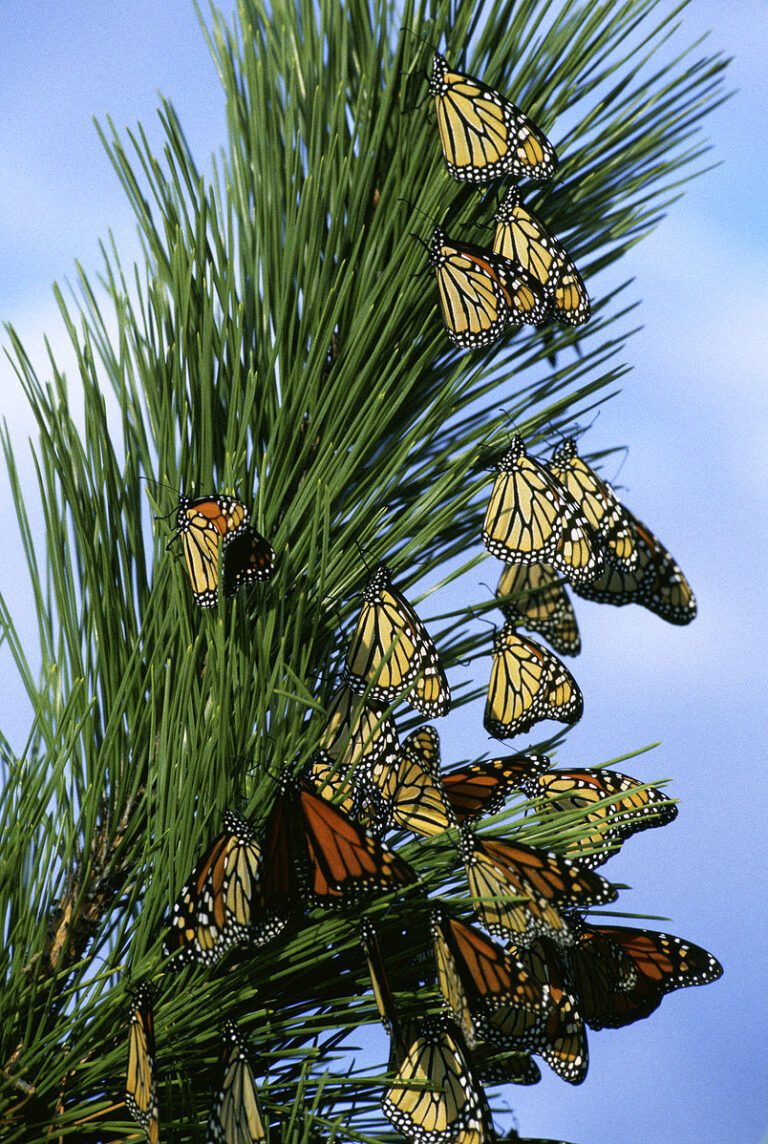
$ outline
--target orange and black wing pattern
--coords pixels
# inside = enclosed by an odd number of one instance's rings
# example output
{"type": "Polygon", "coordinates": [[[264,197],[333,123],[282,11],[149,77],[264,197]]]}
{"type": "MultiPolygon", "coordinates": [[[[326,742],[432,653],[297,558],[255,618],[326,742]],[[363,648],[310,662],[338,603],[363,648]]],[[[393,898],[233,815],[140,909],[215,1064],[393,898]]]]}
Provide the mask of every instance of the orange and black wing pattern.
{"type": "Polygon", "coordinates": [[[455,344],[463,348],[475,349],[490,344],[499,338],[508,324],[527,323],[537,325],[545,320],[548,310],[548,301],[539,283],[522,268],[484,248],[450,239],[441,227],[435,227],[429,249],[429,263],[436,276],[441,312],[448,337],[455,344]]]}
{"type": "Polygon", "coordinates": [[[576,681],[562,662],[546,648],[518,634],[512,624],[507,622],[495,638],[492,664],[483,723],[492,736],[503,740],[523,733],[540,721],[550,719],[569,724],[577,722],[583,714],[583,698],[576,681]]]}
{"type": "Polygon", "coordinates": [[[669,552],[653,533],[626,509],[623,509],[632,527],[637,557],[637,566],[631,574],[609,565],[592,583],[574,586],[574,590],[585,599],[620,606],[636,603],[646,608],[668,622],[678,625],[686,625],[694,619],[697,613],[697,603],[693,592],[682,570],[669,552]]]}
{"type": "Polygon", "coordinates": [[[465,866],[474,907],[486,928],[493,934],[519,945],[529,945],[538,937],[547,937],[564,947],[572,943],[573,937],[563,910],[573,907],[602,904],[615,900],[617,891],[603,878],[555,853],[513,841],[475,837],[471,829],[464,827],[460,843],[460,854],[465,866]]]}
{"type": "Polygon", "coordinates": [[[424,836],[432,836],[458,825],[439,777],[439,740],[435,728],[426,725],[413,732],[403,741],[399,754],[392,763],[377,764],[373,769],[373,780],[384,802],[387,826],[397,826],[424,836]]]}
{"type": "Polygon", "coordinates": [[[151,987],[145,982],[141,982],[132,993],[129,1015],[129,1042],[126,1084],[126,1105],[131,1115],[145,1132],[150,1144],[157,1144],[160,1138],[154,1031],[151,987]]]}
{"type": "Polygon", "coordinates": [[[537,774],[549,769],[550,761],[547,756],[532,754],[515,754],[471,764],[441,775],[441,783],[458,823],[474,821],[484,814],[494,814],[502,808],[510,790],[523,790],[523,784],[537,774]]]}
{"type": "Polygon", "coordinates": [[[553,176],[558,164],[556,152],[540,128],[511,102],[477,78],[450,67],[445,57],[435,52],[429,84],[429,93],[435,100],[439,136],[447,168],[452,177],[464,181],[483,183],[507,174],[543,181],[553,176]]]}
{"type": "Polygon", "coordinates": [[[223,817],[224,830],[211,843],[174,904],[164,947],[167,954],[176,954],[180,963],[195,961],[207,965],[215,964],[232,946],[246,942],[269,940],[279,929],[258,926],[263,913],[262,881],[262,853],[252,829],[240,815],[228,810],[223,817]]]}
{"type": "Polygon", "coordinates": [[[523,788],[529,797],[542,799],[540,808],[543,813],[587,809],[586,823],[590,828],[583,838],[567,843],[566,851],[568,856],[591,868],[603,865],[628,837],[643,830],[668,824],[677,817],[677,808],[660,789],[645,785],[639,780],[612,770],[577,768],[558,770],[548,770],[525,779],[523,788]]]}
{"type": "Polygon", "coordinates": [[[570,437],[557,448],[548,464],[549,470],[567,489],[579,506],[586,519],[604,547],[608,560],[606,567],[611,566],[627,573],[633,572],[637,565],[636,543],[630,517],[609,486],[578,453],[576,440],[570,437]]]}
{"type": "Polygon", "coordinates": [[[396,702],[409,687],[408,701],[428,718],[446,714],[450,707],[450,691],[434,644],[426,629],[406,599],[393,585],[387,567],[382,564],[377,568],[363,592],[363,604],[348,652],[343,682],[354,692],[363,694],[375,703],[386,705],[396,702]],[[422,682],[411,688],[420,676],[424,676],[422,682]]]}
{"type": "Polygon", "coordinates": [[[597,540],[577,504],[569,493],[543,465],[528,455],[522,437],[516,434],[509,448],[496,465],[498,471],[491,493],[482,530],[482,540],[488,551],[507,563],[529,565],[545,563],[574,584],[590,584],[603,569],[603,555],[597,540]]]}
{"type": "Polygon", "coordinates": [[[581,651],[581,641],[574,609],[562,580],[562,575],[546,564],[506,564],[502,573],[496,591],[500,607],[506,618],[515,625],[540,634],[558,654],[576,656],[581,651]]]}
{"type": "Polygon", "coordinates": [[[249,515],[247,507],[235,498],[223,495],[213,495],[192,499],[183,495],[179,499],[176,521],[176,535],[180,538],[195,603],[201,607],[211,607],[217,604],[217,594],[220,544],[225,552],[231,542],[245,533],[248,527],[249,515]]]}
{"type": "Polygon", "coordinates": [[[574,1085],[581,1083],[586,1077],[589,1060],[587,1035],[577,1001],[570,987],[562,953],[552,941],[542,937],[533,942],[527,949],[513,947],[513,951],[533,979],[547,990],[547,1016],[538,1042],[534,1049],[559,1077],[574,1085]]]}
{"type": "Polygon", "coordinates": [[[590,318],[590,302],[586,288],[574,263],[559,240],[552,235],[534,213],[524,205],[519,189],[513,186],[507,193],[495,215],[496,227],[493,246],[494,251],[521,265],[537,279],[550,297],[554,316],[564,324],[578,327],[590,318]]]}
{"type": "Polygon", "coordinates": [[[680,988],[711,983],[722,975],[722,967],[715,957],[701,947],[669,934],[639,928],[619,926],[592,926],[576,917],[571,922],[577,942],[568,952],[572,983],[584,1021],[593,1029],[623,1027],[648,1016],[658,1007],[666,994],[680,988]]]}
{"type": "Polygon", "coordinates": [[[231,597],[242,587],[252,583],[269,579],[274,567],[274,551],[268,541],[253,528],[248,527],[239,535],[230,541],[225,550],[223,560],[223,588],[225,597],[231,597]]]}
{"type": "Polygon", "coordinates": [[[352,770],[369,776],[372,765],[380,758],[391,759],[396,755],[398,748],[398,735],[394,720],[382,707],[356,693],[343,684],[335,693],[327,713],[327,719],[320,741],[320,747],[338,767],[340,771],[352,770]]]}

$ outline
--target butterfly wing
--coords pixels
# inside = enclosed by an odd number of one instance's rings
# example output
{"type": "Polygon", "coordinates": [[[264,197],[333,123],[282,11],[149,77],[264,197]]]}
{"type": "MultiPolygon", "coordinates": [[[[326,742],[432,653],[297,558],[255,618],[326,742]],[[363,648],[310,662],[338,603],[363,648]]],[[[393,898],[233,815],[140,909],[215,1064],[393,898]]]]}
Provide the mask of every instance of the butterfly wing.
{"type": "Polygon", "coordinates": [[[267,1139],[267,1132],[259,1104],[256,1085],[244,1044],[233,1022],[227,1021],[224,1027],[220,1085],[215,1095],[208,1122],[208,1144],[259,1144],[267,1139]]]}
{"type": "Polygon", "coordinates": [[[446,795],[456,818],[459,823],[472,821],[484,814],[492,814],[501,809],[510,790],[522,789],[523,782],[528,778],[549,768],[549,759],[542,755],[516,754],[472,764],[448,773],[442,774],[441,779],[446,795]]]}
{"type": "Polygon", "coordinates": [[[574,610],[560,576],[550,566],[543,564],[506,564],[500,578],[496,591],[502,612],[514,624],[539,633],[559,654],[578,655],[581,649],[581,642],[574,610]]]}
{"type": "Polygon", "coordinates": [[[141,982],[133,992],[129,1013],[129,1041],[126,1086],[126,1105],[131,1115],[144,1130],[151,1144],[157,1144],[160,1138],[157,1082],[155,1058],[155,1045],[151,990],[147,982],[141,982]]]}
{"type": "Polygon", "coordinates": [[[274,565],[274,551],[269,543],[255,529],[247,528],[238,536],[230,541],[225,550],[223,562],[224,582],[224,593],[227,598],[234,595],[238,589],[248,584],[270,578],[274,565]]]}
{"type": "Polygon", "coordinates": [[[176,522],[177,526],[176,534],[181,540],[186,566],[192,587],[194,602],[201,607],[213,607],[217,601],[219,546],[223,545],[225,550],[232,540],[241,535],[247,527],[249,518],[247,507],[233,497],[216,495],[192,499],[182,495],[179,499],[176,522]]]}
{"type": "Polygon", "coordinates": [[[588,522],[605,547],[612,565],[625,572],[632,572],[637,565],[636,546],[631,522],[625,510],[611,489],[588,464],[578,455],[576,441],[571,437],[560,445],[549,462],[547,467],[565,487],[579,506],[588,522]]]}
{"type": "Polygon", "coordinates": [[[393,764],[384,764],[374,768],[374,779],[385,802],[388,821],[407,830],[426,836],[431,836],[457,825],[439,778],[439,742],[436,730],[430,726],[425,726],[410,734],[403,743],[399,755],[393,764]]]}
{"type": "Polygon", "coordinates": [[[495,638],[492,667],[483,724],[492,736],[499,738],[511,738],[526,731],[541,720],[551,719],[570,724],[579,721],[583,711],[583,700],[579,687],[566,667],[556,656],[545,648],[519,635],[509,622],[495,638]]]}
{"type": "Polygon", "coordinates": [[[557,157],[553,147],[538,127],[512,103],[478,79],[449,67],[446,58],[435,52],[428,93],[435,99],[439,135],[447,168],[452,177],[462,180],[483,183],[509,173],[515,176],[541,180],[550,178],[557,168],[557,157]]]}
{"type": "Polygon", "coordinates": [[[379,758],[390,759],[396,755],[398,747],[397,729],[394,720],[375,704],[352,691],[349,687],[341,686],[335,694],[327,714],[327,721],[320,740],[320,746],[340,769],[357,770],[363,775],[369,775],[373,765],[379,758]]]}
{"type": "Polygon", "coordinates": [[[539,281],[552,300],[554,315],[563,323],[575,326],[584,324],[590,317],[590,302],[585,286],[575,266],[562,245],[523,203],[519,190],[513,186],[508,192],[495,215],[496,227],[493,250],[511,260],[519,263],[539,281]]]}
{"type": "Polygon", "coordinates": [[[275,936],[270,930],[260,935],[254,927],[263,909],[261,886],[262,860],[261,850],[249,825],[241,816],[227,810],[224,814],[224,831],[213,840],[174,904],[164,947],[167,954],[178,954],[178,963],[193,961],[212,966],[234,945],[275,936]]]}

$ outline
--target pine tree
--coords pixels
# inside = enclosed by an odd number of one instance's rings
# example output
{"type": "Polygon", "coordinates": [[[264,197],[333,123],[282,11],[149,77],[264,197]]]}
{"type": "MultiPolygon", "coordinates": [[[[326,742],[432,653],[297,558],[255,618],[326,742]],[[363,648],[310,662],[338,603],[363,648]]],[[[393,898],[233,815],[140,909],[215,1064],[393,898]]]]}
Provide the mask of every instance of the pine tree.
{"type": "MultiPolygon", "coordinates": [[[[268,1115],[283,1116],[288,1140],[395,1140],[379,1109],[387,1045],[374,1039],[367,1071],[352,1052],[378,1023],[359,940],[360,909],[313,913],[268,946],[234,953],[218,966],[172,972],[160,950],[170,906],[228,806],[259,821],[283,764],[298,769],[316,752],[370,560],[386,560],[402,590],[412,590],[449,670],[470,664],[454,705],[470,703],[487,678],[472,658],[487,650],[490,630],[477,619],[495,607],[482,581],[480,527],[492,460],[504,449],[513,426],[534,446],[607,400],[625,370],[625,344],[636,316],[625,289],[601,295],[599,274],[650,231],[703,162],[699,120],[721,100],[723,60],[677,49],[676,20],[685,4],[511,0],[453,5],[240,0],[233,26],[214,11],[208,34],[227,100],[228,140],[211,180],[200,174],[172,106],[161,104],[167,146],[159,159],[140,130],[123,139],[110,123],[103,140],[136,214],[147,259],[129,270],[107,243],[98,287],[79,269],[79,299],[56,298],[79,365],[73,390],[51,357],[49,379],[40,378],[11,329],[15,369],[40,431],[34,454],[46,536],[32,537],[9,433],[2,441],[36,601],[42,670],[35,673],[4,603],[0,622],[35,715],[23,753],[3,741],[3,972],[0,1122],[2,1139],[110,1139],[136,1127],[124,1107],[127,996],[132,981],[153,981],[163,1139],[202,1139],[223,1016],[235,1016],[252,1049],[268,1115]],[[495,198],[445,173],[424,77],[431,55],[426,40],[515,100],[556,140],[562,163],[558,178],[532,197],[592,285],[593,317],[583,329],[521,327],[490,349],[463,353],[446,341],[422,245],[436,221],[449,220],[450,234],[488,246],[495,198]],[[251,506],[253,523],[275,546],[275,576],[206,611],[194,607],[184,566],[170,548],[177,491],[231,492],[251,506]],[[436,618],[442,587],[461,582],[461,602],[436,618]]],[[[422,891],[466,902],[452,836],[417,841],[401,836],[397,851],[419,871],[422,891]]],[[[390,927],[424,915],[418,899],[384,895],[368,907],[390,927]]],[[[555,847],[574,835],[574,816],[549,819],[520,836],[555,847]]],[[[406,967],[410,950],[391,947],[393,969],[406,967]]],[[[421,991],[421,1004],[436,1012],[437,994],[421,991]]],[[[488,748],[478,719],[478,756],[488,748]]],[[[505,812],[519,826],[520,802],[505,812]]]]}

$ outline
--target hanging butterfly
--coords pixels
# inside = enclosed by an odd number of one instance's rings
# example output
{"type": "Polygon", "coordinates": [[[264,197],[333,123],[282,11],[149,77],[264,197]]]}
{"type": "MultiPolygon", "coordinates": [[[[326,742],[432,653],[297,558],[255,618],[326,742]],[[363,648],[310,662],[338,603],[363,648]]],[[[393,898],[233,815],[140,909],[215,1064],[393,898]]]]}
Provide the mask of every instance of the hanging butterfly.
{"type": "Polygon", "coordinates": [[[426,836],[432,836],[457,825],[456,821],[440,780],[439,769],[439,739],[435,728],[425,725],[412,733],[405,739],[394,762],[382,762],[374,765],[372,777],[384,802],[387,828],[395,826],[426,836]]]}
{"type": "Polygon", "coordinates": [[[507,99],[478,79],[450,67],[445,57],[436,51],[429,83],[429,93],[435,100],[439,135],[447,168],[452,177],[465,181],[483,183],[507,174],[538,180],[549,179],[557,169],[558,161],[554,148],[536,124],[507,99]]]}
{"type": "Polygon", "coordinates": [[[638,562],[634,572],[628,573],[609,566],[589,585],[574,585],[574,589],[582,598],[619,606],[637,603],[671,623],[681,625],[689,624],[697,614],[696,600],[690,585],[676,561],[655,535],[628,510],[623,508],[632,528],[638,562]]]}
{"type": "Polygon", "coordinates": [[[221,1063],[221,1084],[215,1095],[209,1118],[207,1130],[209,1144],[256,1144],[268,1140],[267,1129],[260,1109],[255,1081],[248,1059],[246,1048],[234,1022],[229,1020],[224,1023],[221,1063]]]}
{"type": "Polygon", "coordinates": [[[584,1020],[593,1029],[618,1028],[647,1017],[659,1006],[665,994],[683,987],[708,984],[720,978],[723,970],[718,960],[701,947],[672,935],[634,927],[591,925],[574,915],[570,922],[576,941],[568,953],[572,982],[584,1020]]]}
{"type": "Polygon", "coordinates": [[[510,790],[520,790],[524,781],[550,768],[550,761],[547,756],[531,754],[516,754],[479,762],[441,775],[442,785],[456,819],[460,823],[476,820],[483,814],[494,814],[502,808],[510,790]]]}
{"type": "Polygon", "coordinates": [[[538,1083],[541,1079],[541,1072],[530,1053],[500,1050],[487,1042],[481,1042],[471,1052],[472,1062],[482,1083],[494,1085],[498,1084],[511,1083],[529,1086],[538,1083]]]}
{"type": "Polygon", "coordinates": [[[551,770],[524,779],[521,787],[529,797],[541,799],[540,811],[554,813],[591,808],[585,819],[585,824],[594,824],[595,829],[581,838],[568,843],[565,849],[569,856],[577,858],[581,864],[593,869],[605,863],[631,835],[647,829],[666,825],[677,817],[677,808],[660,789],[643,785],[641,781],[621,773],[605,769],[577,769],[551,770]]]}
{"type": "Polygon", "coordinates": [[[346,686],[340,686],[334,695],[327,713],[327,721],[320,739],[320,746],[339,767],[358,771],[362,776],[369,775],[373,764],[378,758],[393,759],[398,751],[398,735],[394,719],[369,699],[364,699],[346,686]]]}
{"type": "Polygon", "coordinates": [[[523,267],[537,279],[551,298],[554,317],[565,324],[579,327],[590,318],[590,302],[585,286],[573,262],[562,245],[524,204],[519,190],[514,186],[510,188],[495,215],[496,227],[493,250],[523,267]]]}
{"type": "Polygon", "coordinates": [[[504,1020],[515,1027],[514,1046],[505,1043],[504,1048],[525,1049],[536,1044],[543,1025],[548,1004],[548,993],[529,975],[520,961],[476,928],[449,916],[439,908],[432,912],[431,925],[438,976],[438,986],[446,1004],[471,1049],[478,1039],[494,1040],[488,1032],[488,1023],[493,1020],[504,1020]]]}
{"type": "Polygon", "coordinates": [[[508,324],[524,323],[537,325],[546,319],[549,305],[546,295],[540,285],[528,272],[493,252],[472,244],[451,240],[440,226],[436,226],[428,250],[430,266],[435,272],[442,315],[448,337],[455,344],[463,348],[475,349],[490,344],[499,338],[508,324]]]}
{"type": "Polygon", "coordinates": [[[532,847],[516,841],[475,837],[470,828],[463,827],[460,841],[460,856],[465,866],[473,905],[484,925],[493,935],[502,937],[520,946],[530,945],[537,937],[547,936],[563,947],[574,940],[562,910],[572,907],[603,904],[615,900],[617,893],[613,886],[600,876],[553,852],[532,847]]]}
{"type": "Polygon", "coordinates": [[[331,907],[346,905],[373,891],[387,892],[416,880],[414,872],[405,862],[364,832],[339,808],[331,804],[312,790],[306,779],[294,780],[286,774],[282,778],[277,797],[266,821],[264,836],[264,865],[262,880],[265,909],[269,917],[286,920],[299,912],[305,905],[331,907]]]}
{"type": "MultiPolygon", "coordinates": [[[[576,1000],[568,985],[566,971],[557,945],[543,935],[526,948],[510,947],[512,953],[521,963],[531,978],[547,993],[547,1014],[539,1039],[533,1051],[542,1057],[558,1076],[572,1084],[580,1084],[586,1077],[589,1061],[587,1036],[576,1000]]],[[[497,1042],[503,1045],[507,1030],[502,1022],[496,1022],[497,1042]]]]}
{"type": "Polygon", "coordinates": [[[394,588],[387,567],[380,563],[363,591],[363,605],[349,649],[343,680],[353,692],[365,693],[366,699],[387,705],[393,703],[410,687],[407,699],[409,703],[429,718],[445,715],[450,707],[450,690],[439,660],[437,650],[426,629],[404,596],[394,588]]]}
{"type": "Polygon", "coordinates": [[[362,791],[355,784],[349,767],[344,767],[333,760],[327,751],[320,749],[313,756],[307,768],[307,777],[313,788],[320,796],[339,807],[345,815],[356,818],[362,804],[362,791]]]}
{"type": "Polygon", "coordinates": [[[538,633],[560,654],[577,656],[580,652],[581,643],[575,614],[569,597],[559,575],[550,566],[543,564],[526,565],[518,564],[506,564],[502,573],[496,591],[502,612],[513,624],[538,633]]]}
{"type": "Polygon", "coordinates": [[[567,668],[552,652],[517,633],[508,621],[494,639],[493,660],[484,717],[485,728],[496,738],[511,738],[526,731],[541,720],[550,719],[569,724],[577,722],[583,714],[583,700],[581,691],[567,668]]]}
{"type": "Polygon", "coordinates": [[[363,917],[360,924],[361,940],[366,957],[375,1001],[382,1024],[389,1035],[396,1038],[400,1036],[400,1027],[392,991],[385,969],[377,931],[370,919],[363,917]]]}
{"type": "Polygon", "coordinates": [[[267,579],[271,574],[274,554],[268,543],[254,530],[249,528],[249,513],[247,507],[235,498],[222,495],[205,496],[193,499],[181,494],[177,505],[176,536],[180,538],[195,603],[202,608],[216,606],[219,568],[219,546],[223,547],[223,557],[225,590],[231,595],[242,584],[257,579],[267,579]],[[228,565],[228,551],[233,542],[237,542],[232,560],[228,565]]]}
{"type": "Polygon", "coordinates": [[[553,475],[568,491],[578,504],[584,516],[603,546],[608,557],[606,572],[610,566],[629,574],[636,568],[638,559],[632,525],[627,512],[618,500],[609,485],[579,456],[575,439],[569,438],[556,449],[547,467],[553,475]]]}
{"type": "Polygon", "coordinates": [[[460,1133],[480,1132],[490,1120],[482,1087],[473,1070],[461,1034],[451,1021],[424,1018],[417,1023],[411,1022],[406,1028],[404,1040],[397,1050],[395,1077],[385,1091],[382,1101],[382,1110],[394,1127],[415,1144],[454,1144],[460,1133]],[[413,1082],[421,1082],[417,1088],[413,1082]]]}
{"type": "Polygon", "coordinates": [[[590,527],[574,499],[546,468],[528,455],[522,437],[516,434],[509,448],[497,464],[498,474],[495,480],[483,525],[482,540],[487,550],[507,563],[528,565],[547,564],[574,584],[587,584],[598,576],[603,567],[602,551],[590,527]]]}
{"type": "Polygon", "coordinates": [[[155,1058],[155,1044],[152,1008],[152,991],[147,982],[140,982],[132,993],[129,1014],[129,1041],[126,1086],[126,1106],[133,1119],[141,1126],[151,1144],[157,1144],[160,1138],[157,1082],[155,1058]]]}
{"type": "Polygon", "coordinates": [[[205,854],[182,889],[173,907],[163,950],[169,955],[178,954],[175,963],[179,966],[191,961],[213,966],[233,945],[254,942],[260,944],[272,939],[283,927],[284,923],[266,922],[261,884],[262,868],[262,853],[252,829],[240,815],[228,809],[223,816],[223,831],[209,845],[205,854]]]}

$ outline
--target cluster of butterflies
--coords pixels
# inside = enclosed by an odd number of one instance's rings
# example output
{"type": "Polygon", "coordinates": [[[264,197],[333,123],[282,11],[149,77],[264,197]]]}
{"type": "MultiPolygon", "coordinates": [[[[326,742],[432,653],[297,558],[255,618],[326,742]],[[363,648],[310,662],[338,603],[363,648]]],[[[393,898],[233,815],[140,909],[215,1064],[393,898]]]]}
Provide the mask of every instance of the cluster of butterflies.
{"type": "MultiPolygon", "coordinates": [[[[494,217],[496,226],[492,249],[450,239],[440,225],[435,227],[428,250],[429,262],[436,275],[441,310],[448,337],[457,346],[474,349],[494,342],[510,324],[542,324],[552,315],[561,323],[579,327],[590,318],[590,301],[581,276],[563,245],[525,204],[518,186],[509,188],[494,217]]],[[[558,168],[557,152],[538,126],[509,100],[477,78],[450,67],[444,55],[435,52],[428,92],[434,97],[439,135],[448,172],[456,179],[481,184],[509,175],[539,181],[550,179],[558,168]]]]}
{"type": "MultiPolygon", "coordinates": [[[[415,924],[428,913],[428,936],[400,932],[391,959],[402,963],[405,949],[437,996],[431,1004],[397,1001],[384,956],[384,932],[363,916],[359,960],[366,960],[378,1012],[392,1045],[382,1110],[395,1128],[413,1144],[483,1144],[497,1140],[483,1083],[535,1084],[541,1076],[536,1056],[572,1085],[583,1081],[589,1064],[586,1028],[621,1027],[648,1016],[671,990],[715,981],[723,970],[712,954],[677,937],[644,929],[589,924],[583,911],[616,900],[616,889],[596,871],[634,833],[673,821],[677,809],[660,791],[620,772],[603,769],[554,769],[544,754],[510,754],[444,772],[436,728],[422,725],[401,742],[391,708],[403,700],[429,720],[448,714],[452,696],[435,644],[383,563],[369,576],[339,687],[326,710],[318,750],[300,774],[282,773],[272,805],[257,828],[231,809],[184,885],[172,909],[164,947],[173,968],[192,962],[212,967],[234,947],[270,944],[312,909],[354,907],[373,894],[411,894],[415,924]],[[382,840],[391,829],[431,838],[446,833],[466,876],[473,920],[420,892],[417,872],[382,840]],[[514,791],[541,815],[571,813],[581,826],[564,854],[478,831],[480,817],[498,813],[514,791]]],[[[493,737],[511,739],[547,717],[571,724],[582,716],[582,693],[557,655],[517,632],[519,626],[538,633],[560,654],[578,655],[581,640],[565,582],[584,598],[620,605],[638,602],[673,624],[687,624],[697,613],[693,593],[673,557],[578,454],[575,440],[564,441],[546,465],[529,456],[518,435],[499,462],[482,531],[483,544],[506,564],[496,594],[507,621],[495,638],[484,724],[493,737]]],[[[550,314],[576,327],[590,318],[588,293],[569,255],[511,187],[497,211],[493,249],[452,241],[436,226],[429,251],[448,337],[461,347],[484,347],[513,322],[542,323],[550,314]]],[[[457,179],[483,183],[505,176],[549,179],[558,167],[555,151],[539,128],[503,96],[435,54],[430,82],[447,169],[457,179]]],[[[247,506],[230,496],[180,497],[175,521],[196,605],[205,608],[272,573],[275,552],[250,524],[247,506]]],[[[246,1045],[233,1021],[224,1025],[219,1080],[208,1121],[208,1139],[216,1144],[252,1144],[270,1139],[270,1117],[264,1116],[246,1045]]],[[[141,982],[131,997],[126,1105],[152,1144],[161,1137],[150,984],[141,982]]]]}

